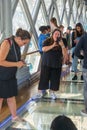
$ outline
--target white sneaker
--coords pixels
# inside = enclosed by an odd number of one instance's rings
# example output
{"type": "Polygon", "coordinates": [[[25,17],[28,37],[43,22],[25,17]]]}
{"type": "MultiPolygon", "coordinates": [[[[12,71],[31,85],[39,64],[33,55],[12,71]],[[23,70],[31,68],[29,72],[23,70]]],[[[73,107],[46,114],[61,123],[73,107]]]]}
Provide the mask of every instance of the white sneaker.
{"type": "Polygon", "coordinates": [[[33,99],[38,99],[42,98],[43,94],[42,93],[38,93],[36,94],[32,97],[30,98],[33,99]]]}
{"type": "Polygon", "coordinates": [[[11,120],[13,121],[11,122],[15,122],[18,123],[16,122],[23,123],[25,124],[26,122],[24,119],[17,116],[11,120]]]}
{"type": "Polygon", "coordinates": [[[53,100],[57,99],[57,97],[55,93],[53,92],[52,91],[50,95],[53,100]]]}
{"type": "Polygon", "coordinates": [[[63,63],[62,68],[65,68],[69,66],[65,64],[64,64],[63,63]]]}

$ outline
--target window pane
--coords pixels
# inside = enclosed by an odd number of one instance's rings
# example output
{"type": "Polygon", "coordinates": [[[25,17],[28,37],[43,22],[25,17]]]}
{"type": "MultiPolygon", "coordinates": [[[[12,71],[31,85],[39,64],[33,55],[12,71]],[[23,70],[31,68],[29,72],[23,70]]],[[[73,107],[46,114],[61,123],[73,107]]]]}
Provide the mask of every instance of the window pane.
{"type": "MultiPolygon", "coordinates": [[[[28,23],[27,25],[27,23],[24,16],[23,11],[21,8],[20,3],[18,3],[15,13],[13,17],[13,22],[12,20],[13,24],[13,34],[15,34],[18,28],[22,28],[26,30],[29,30],[30,26],[28,23]]],[[[24,47],[25,46],[21,47],[21,53],[23,53],[24,47]]]]}
{"type": "Polygon", "coordinates": [[[40,56],[39,52],[35,53],[34,53],[30,55],[26,56],[25,62],[26,62],[29,67],[29,71],[31,75],[32,74],[38,71],[39,62],[40,60],[40,56]]]}
{"type": "Polygon", "coordinates": [[[57,5],[60,18],[61,19],[63,11],[63,0],[57,0],[57,5]]]}
{"type": "Polygon", "coordinates": [[[33,35],[32,34],[32,38],[29,44],[29,47],[27,53],[32,52],[38,50],[38,48],[35,42],[33,35]]]}
{"type": "Polygon", "coordinates": [[[13,34],[15,34],[15,33],[18,28],[29,29],[30,28],[29,25],[27,25],[25,18],[23,14],[23,11],[20,6],[20,4],[19,2],[15,11],[15,13],[13,17],[13,22],[12,20],[13,24],[13,34]]]}
{"type": "Polygon", "coordinates": [[[48,10],[51,4],[51,0],[44,0],[47,11],[48,10]]]}
{"type": "Polygon", "coordinates": [[[40,32],[39,31],[39,27],[43,25],[46,25],[46,22],[43,14],[42,7],[41,5],[38,15],[37,20],[35,26],[38,34],[38,36],[40,32]]]}
{"type": "Polygon", "coordinates": [[[33,11],[35,6],[36,0],[26,0],[31,14],[32,14],[33,11]]]}
{"type": "Polygon", "coordinates": [[[68,1],[66,3],[66,7],[67,17],[69,15],[69,11],[70,9],[68,1]]]}

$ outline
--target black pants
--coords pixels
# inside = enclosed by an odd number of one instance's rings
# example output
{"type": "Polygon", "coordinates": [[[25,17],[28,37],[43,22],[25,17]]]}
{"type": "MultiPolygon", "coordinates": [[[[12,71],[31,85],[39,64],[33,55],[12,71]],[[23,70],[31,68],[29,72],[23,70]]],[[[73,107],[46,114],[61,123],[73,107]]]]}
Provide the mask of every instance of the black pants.
{"type": "Polygon", "coordinates": [[[46,66],[41,66],[40,82],[39,83],[38,89],[41,90],[51,89],[51,90],[55,91],[59,90],[60,81],[61,71],[61,67],[59,68],[53,68],[46,66]]]}

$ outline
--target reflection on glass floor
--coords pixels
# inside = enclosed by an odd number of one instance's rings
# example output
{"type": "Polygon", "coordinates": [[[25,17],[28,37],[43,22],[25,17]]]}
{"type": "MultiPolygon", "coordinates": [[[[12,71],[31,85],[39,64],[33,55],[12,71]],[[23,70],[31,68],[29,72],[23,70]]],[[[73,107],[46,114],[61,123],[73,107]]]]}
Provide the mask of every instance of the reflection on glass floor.
{"type": "Polygon", "coordinates": [[[20,110],[20,112],[18,112],[22,118],[26,120],[26,123],[18,123],[20,122],[12,123],[10,122],[11,118],[10,117],[9,123],[11,125],[6,125],[10,127],[3,129],[0,128],[0,130],[50,130],[50,125],[52,120],[57,116],[61,114],[63,114],[71,118],[74,122],[78,128],[78,130],[87,130],[87,126],[86,123],[87,117],[83,117],[80,113],[81,110],[84,109],[83,88],[84,82],[80,81],[81,72],[79,72],[78,77],[79,80],[74,82],[71,80],[74,74],[72,73],[71,73],[67,76],[63,77],[61,80],[60,88],[59,92],[56,93],[58,98],[57,100],[51,100],[49,90],[48,93],[43,99],[39,100],[29,100],[24,104],[20,110]]]}
{"type": "Polygon", "coordinates": [[[26,120],[26,123],[18,123],[18,122],[13,124],[7,129],[6,130],[34,130],[38,129],[36,130],[49,130],[51,121],[58,115],[62,114],[66,115],[72,119],[78,128],[78,130],[87,130],[87,127],[86,122],[87,118],[86,117],[82,117],[80,113],[80,111],[83,107],[83,104],[82,103],[77,101],[75,102],[70,101],[58,100],[54,101],[49,99],[43,99],[38,101],[32,101],[28,106],[27,104],[26,110],[23,114],[22,118],[26,120]]]}
{"type": "Polygon", "coordinates": [[[58,99],[56,100],[51,100],[49,91],[48,93],[45,97],[39,100],[32,100],[28,103],[27,104],[25,108],[24,107],[25,111],[22,114],[22,118],[26,120],[26,123],[12,123],[11,126],[6,129],[7,130],[50,130],[50,125],[52,120],[57,116],[61,114],[63,114],[71,118],[75,124],[77,126],[78,130],[87,130],[87,124],[86,126],[87,117],[82,116],[80,113],[81,110],[84,109],[83,98],[82,94],[83,88],[83,83],[81,82],[69,82],[61,81],[60,90],[60,91],[56,93],[58,97],[58,99]]]}
{"type": "Polygon", "coordinates": [[[72,80],[72,78],[74,75],[75,74],[71,72],[69,76],[68,76],[64,78],[63,76],[63,81],[74,82],[78,83],[76,82],[80,83],[83,83],[85,81],[81,80],[81,78],[82,72],[80,71],[77,75],[77,79],[79,80],[72,80]]]}

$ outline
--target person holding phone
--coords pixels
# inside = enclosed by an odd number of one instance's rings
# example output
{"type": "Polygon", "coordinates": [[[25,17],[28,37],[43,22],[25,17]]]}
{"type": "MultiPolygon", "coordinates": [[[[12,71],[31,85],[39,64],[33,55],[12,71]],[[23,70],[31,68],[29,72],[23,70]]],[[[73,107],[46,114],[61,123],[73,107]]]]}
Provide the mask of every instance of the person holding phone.
{"type": "Polygon", "coordinates": [[[17,31],[15,36],[10,36],[12,37],[7,38],[1,43],[0,50],[0,110],[1,112],[2,104],[4,99],[7,99],[7,103],[11,114],[12,116],[12,121],[18,120],[16,121],[22,120],[17,116],[16,109],[16,101],[15,96],[17,96],[18,92],[17,85],[17,81],[16,76],[17,68],[21,68],[21,67],[25,66],[25,64],[21,59],[20,47],[25,45],[29,43],[31,38],[30,33],[27,31],[20,28],[17,31]]]}

